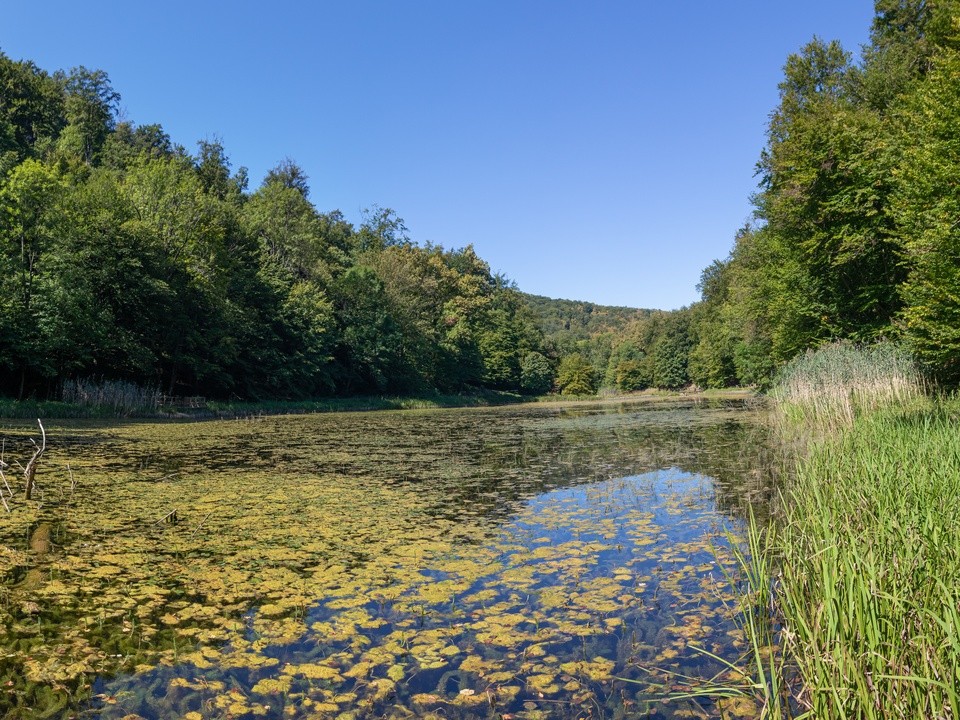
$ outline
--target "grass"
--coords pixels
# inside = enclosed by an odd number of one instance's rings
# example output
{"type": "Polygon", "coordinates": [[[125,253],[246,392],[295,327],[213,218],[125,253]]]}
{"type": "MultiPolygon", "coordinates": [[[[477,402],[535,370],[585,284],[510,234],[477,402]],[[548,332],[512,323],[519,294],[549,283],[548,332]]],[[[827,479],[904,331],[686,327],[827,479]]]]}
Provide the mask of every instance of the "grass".
{"type": "Polygon", "coordinates": [[[832,432],[848,426],[859,415],[893,405],[911,405],[924,397],[924,385],[916,364],[908,352],[894,343],[886,342],[861,346],[841,341],[799,355],[781,371],[770,394],[776,405],[779,414],[789,426],[832,432]]]}
{"type": "MultiPolygon", "coordinates": [[[[642,400],[670,400],[679,397],[677,392],[648,391],[614,396],[564,396],[560,395],[528,396],[502,391],[480,390],[464,393],[436,393],[413,396],[366,396],[336,397],[307,400],[224,401],[210,400],[197,407],[161,406],[159,394],[154,402],[151,393],[131,384],[124,392],[107,390],[64,393],[64,400],[50,401],[0,399],[0,418],[15,419],[55,418],[66,419],[167,418],[228,419],[269,415],[360,411],[495,406],[523,403],[631,402],[642,400]],[[138,396],[150,401],[137,401],[138,396]]],[[[697,395],[709,398],[746,397],[753,394],[749,391],[734,389],[706,392],[697,395]]]]}
{"type": "Polygon", "coordinates": [[[767,711],[767,717],[855,718],[960,718],[960,523],[955,509],[960,505],[960,402],[923,400],[909,364],[895,348],[861,348],[833,345],[820,353],[808,355],[787,372],[773,395],[782,423],[814,430],[781,497],[779,516],[769,526],[751,528],[751,543],[767,550],[745,561],[753,593],[772,587],[772,607],[767,623],[756,628],[754,644],[761,644],[776,627],[784,662],[773,682],[773,693],[785,693],[791,700],[767,711]]]}
{"type": "Polygon", "coordinates": [[[168,418],[228,419],[251,416],[332,412],[504,405],[530,401],[536,399],[511,393],[494,391],[447,394],[437,393],[414,396],[362,396],[323,398],[310,400],[226,401],[209,400],[196,407],[161,406],[161,394],[127,383],[77,381],[65,389],[61,400],[53,401],[0,399],[0,418],[18,419],[47,418],[73,419],[168,418]]]}

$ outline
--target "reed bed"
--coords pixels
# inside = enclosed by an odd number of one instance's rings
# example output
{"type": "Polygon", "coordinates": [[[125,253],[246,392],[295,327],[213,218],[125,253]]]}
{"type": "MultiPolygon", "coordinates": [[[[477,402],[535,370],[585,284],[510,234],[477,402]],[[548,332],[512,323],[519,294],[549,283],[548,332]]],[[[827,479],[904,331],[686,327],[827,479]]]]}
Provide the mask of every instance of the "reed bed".
{"type": "Polygon", "coordinates": [[[156,387],[143,387],[131,382],[107,380],[75,379],[64,383],[61,395],[62,402],[80,406],[104,409],[123,417],[159,411],[163,396],[156,387]]]}
{"type": "Polygon", "coordinates": [[[944,407],[924,412],[899,413],[887,410],[861,419],[839,437],[815,445],[801,463],[785,509],[784,523],[773,531],[779,567],[777,598],[785,653],[800,678],[794,697],[816,718],[960,718],[960,523],[956,512],[960,502],[960,435],[955,415],[944,407]]]}
{"type": "Polygon", "coordinates": [[[774,633],[779,641],[782,666],[762,668],[769,698],[786,695],[790,701],[768,704],[766,717],[823,718],[960,718],[960,499],[960,402],[946,400],[919,402],[919,386],[909,379],[909,367],[893,352],[860,349],[864,366],[875,360],[894,376],[886,383],[880,368],[864,373],[846,354],[852,349],[833,346],[829,358],[808,356],[803,367],[814,370],[815,377],[806,379],[797,367],[775,395],[779,409],[786,405],[789,421],[816,425],[782,498],[778,517],[766,527],[751,527],[751,544],[766,551],[745,560],[752,591],[773,587],[769,622],[752,632],[755,644],[765,644],[774,633]],[[844,389],[831,390],[821,381],[830,374],[851,379],[844,389]],[[867,387],[881,388],[873,398],[867,396],[867,387]]]}
{"type": "Polygon", "coordinates": [[[891,341],[861,346],[842,340],[799,355],[782,370],[771,393],[779,414],[789,425],[830,431],[850,425],[858,415],[878,410],[891,405],[908,406],[922,399],[925,395],[922,377],[913,358],[906,350],[891,341]]]}

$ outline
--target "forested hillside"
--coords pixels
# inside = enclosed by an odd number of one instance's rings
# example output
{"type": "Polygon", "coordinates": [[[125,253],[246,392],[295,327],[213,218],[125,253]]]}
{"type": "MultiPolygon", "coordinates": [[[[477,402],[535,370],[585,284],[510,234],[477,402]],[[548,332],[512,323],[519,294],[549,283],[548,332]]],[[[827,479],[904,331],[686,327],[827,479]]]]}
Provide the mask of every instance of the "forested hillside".
{"type": "Polygon", "coordinates": [[[692,345],[688,369],[693,380],[705,386],[764,383],[777,368],[799,352],[839,338],[862,343],[890,337],[907,343],[934,378],[954,386],[960,378],[960,107],[960,5],[954,0],[878,0],[869,42],[858,60],[837,43],[815,38],[785,63],[779,103],[769,118],[768,141],[759,161],[760,188],[755,197],[756,220],[737,234],[731,255],[705,270],[701,287],[703,301],[689,310],[692,345]]]}
{"type": "Polygon", "coordinates": [[[161,388],[166,393],[251,398],[485,388],[550,390],[553,367],[540,353],[543,338],[517,292],[468,247],[455,250],[413,244],[397,214],[374,207],[356,229],[337,212],[319,212],[310,201],[306,175],[294,162],[281,162],[252,193],[243,167],[233,172],[224,147],[217,142],[200,141],[194,154],[173,142],[159,125],[135,125],[117,120],[118,95],[104,72],[81,68],[50,74],[31,63],[0,58],[0,392],[17,397],[55,397],[63,381],[72,378],[118,379],[161,388]],[[528,354],[534,364],[524,385],[521,369],[528,354]]]}
{"type": "Polygon", "coordinates": [[[615,308],[521,294],[468,247],[454,250],[413,242],[397,213],[374,207],[357,228],[336,211],[319,211],[311,201],[305,172],[290,160],[279,163],[253,191],[244,168],[233,169],[225,148],[217,141],[200,141],[192,152],[174,142],[159,125],[118,121],[119,96],[103,71],[81,68],[55,73],[0,55],[0,393],[15,397],[55,398],[66,379],[128,380],[173,394],[258,398],[488,389],[585,394],[606,387],[627,391],[651,387],[764,385],[785,362],[805,349],[840,339],[866,343],[888,337],[904,341],[937,380],[955,386],[960,376],[960,1],[878,0],[869,44],[859,55],[818,37],[786,60],[778,105],[770,115],[766,146],[760,154],[755,219],[736,234],[731,254],[702,271],[699,303],[675,312],[615,308]]]}
{"type": "Polygon", "coordinates": [[[553,338],[559,345],[569,341],[586,340],[599,333],[612,332],[617,333],[622,331],[632,320],[647,316],[653,311],[634,308],[614,306],[606,306],[584,301],[556,299],[521,292],[521,297],[530,309],[535,321],[547,338],[553,338]]]}

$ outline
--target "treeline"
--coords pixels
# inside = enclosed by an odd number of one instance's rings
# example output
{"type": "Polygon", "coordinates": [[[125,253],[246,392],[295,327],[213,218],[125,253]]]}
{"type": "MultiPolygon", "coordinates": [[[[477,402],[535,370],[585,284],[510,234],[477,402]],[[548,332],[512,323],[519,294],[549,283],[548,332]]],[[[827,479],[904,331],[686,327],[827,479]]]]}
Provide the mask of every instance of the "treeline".
{"type": "Polygon", "coordinates": [[[160,126],[117,121],[118,96],[105,73],[82,68],[54,73],[0,56],[0,394],[55,398],[66,379],[91,378],[131,381],[175,394],[246,398],[295,398],[353,394],[492,389],[515,392],[589,394],[608,387],[627,392],[652,387],[766,385],[780,366],[805,349],[841,339],[864,343],[891,338],[906,343],[931,375],[946,385],[960,384],[960,0],[878,0],[869,43],[856,61],[837,43],[815,39],[786,61],[778,106],[770,116],[767,145],[761,154],[755,220],[737,233],[731,254],[702,271],[699,302],[675,312],[614,308],[523,295],[468,248],[454,250],[415,244],[395,212],[374,208],[356,228],[338,212],[319,212],[311,202],[305,173],[291,161],[281,163],[251,192],[244,168],[234,171],[220,142],[201,140],[194,155],[172,141],[160,126]]]}
{"type": "Polygon", "coordinates": [[[688,370],[691,380],[707,387],[766,382],[774,371],[799,352],[838,339],[869,343],[885,338],[905,342],[934,378],[951,386],[960,381],[960,61],[960,4],[954,0],[878,0],[869,41],[857,62],[837,43],[814,39],[785,63],[779,104],[770,117],[767,143],[757,168],[762,182],[755,198],[756,222],[738,233],[731,255],[705,269],[701,283],[702,301],[688,309],[691,348],[688,370]]]}
{"type": "Polygon", "coordinates": [[[128,380],[173,394],[247,398],[301,398],[335,394],[394,393],[487,389],[544,392],[552,388],[556,359],[543,356],[543,338],[516,290],[467,247],[457,250],[415,245],[395,212],[374,208],[357,229],[338,212],[320,213],[310,201],[306,175],[290,160],[277,165],[255,191],[248,192],[246,170],[233,171],[221,143],[203,140],[194,155],[174,143],[159,125],[135,125],[117,120],[118,97],[105,73],[82,68],[50,74],[32,64],[0,56],[0,369],[0,392],[12,397],[56,397],[66,379],[128,380]]]}
{"type": "Polygon", "coordinates": [[[960,384],[960,4],[956,0],[878,0],[869,41],[857,60],[837,43],[815,38],[785,63],[779,104],[770,116],[766,145],[759,160],[754,222],[738,231],[731,254],[705,268],[698,287],[702,300],[674,313],[643,311],[622,323],[582,330],[571,307],[553,307],[547,340],[554,347],[562,347],[558,387],[574,376],[577,389],[608,387],[626,391],[650,387],[766,385],[783,365],[802,351],[838,340],[869,344],[884,339],[898,340],[913,352],[931,378],[949,387],[960,384]]]}
{"type": "Polygon", "coordinates": [[[590,303],[565,300],[552,300],[538,296],[522,295],[523,299],[529,304],[534,318],[544,334],[544,354],[556,360],[555,390],[565,394],[584,395],[604,391],[631,392],[649,388],[676,389],[691,384],[691,352],[693,345],[690,308],[672,312],[598,305],[590,303]]]}
{"type": "Polygon", "coordinates": [[[402,220],[392,211],[374,207],[356,228],[338,212],[321,212],[311,203],[306,174],[289,159],[271,170],[259,188],[250,192],[245,168],[233,172],[224,147],[217,141],[199,141],[195,154],[174,143],[159,125],[137,125],[117,120],[118,95],[104,72],[81,68],[50,74],[31,63],[0,56],[0,393],[17,398],[57,398],[70,380],[130,382],[168,394],[247,399],[289,399],[377,393],[400,394],[488,390],[588,395],[604,388],[631,391],[652,387],[676,388],[690,382],[691,323],[687,311],[672,314],[521,294],[468,247],[455,250],[412,242],[402,220]]]}

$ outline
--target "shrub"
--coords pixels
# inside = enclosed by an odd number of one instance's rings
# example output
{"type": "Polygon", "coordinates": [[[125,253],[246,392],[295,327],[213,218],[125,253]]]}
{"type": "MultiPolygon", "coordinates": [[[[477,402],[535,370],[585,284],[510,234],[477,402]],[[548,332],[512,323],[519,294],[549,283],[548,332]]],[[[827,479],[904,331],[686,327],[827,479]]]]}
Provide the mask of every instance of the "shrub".
{"type": "Polygon", "coordinates": [[[523,392],[528,394],[537,395],[549,392],[553,385],[554,374],[553,369],[548,359],[539,352],[530,352],[524,358],[521,364],[521,376],[520,385],[523,392]]]}
{"type": "Polygon", "coordinates": [[[586,358],[578,353],[566,356],[562,359],[557,373],[557,386],[562,395],[591,395],[596,393],[596,374],[593,367],[586,358]]]}

